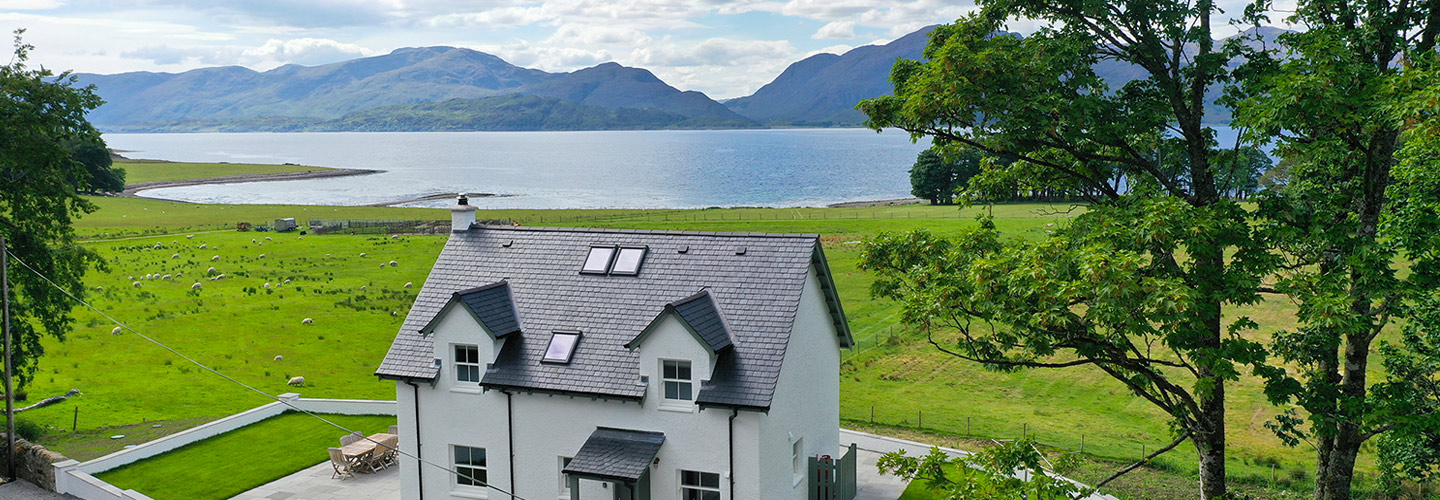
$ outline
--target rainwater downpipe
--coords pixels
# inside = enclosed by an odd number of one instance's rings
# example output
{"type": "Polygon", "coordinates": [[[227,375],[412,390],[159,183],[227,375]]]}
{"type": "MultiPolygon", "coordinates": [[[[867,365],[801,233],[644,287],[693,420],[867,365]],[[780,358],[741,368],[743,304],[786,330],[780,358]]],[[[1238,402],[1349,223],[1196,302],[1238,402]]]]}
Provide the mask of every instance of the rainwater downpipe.
{"type": "Polygon", "coordinates": [[[728,432],[729,466],[729,476],[730,496],[731,500],[734,500],[734,486],[736,481],[734,475],[734,422],[738,414],[738,408],[732,408],[732,414],[728,420],[728,432]]]}
{"type": "Polygon", "coordinates": [[[511,500],[516,500],[515,470],[514,465],[515,461],[515,457],[513,433],[513,408],[512,393],[508,391],[502,391],[507,397],[507,431],[509,462],[509,478],[510,496],[511,500]]]}
{"type": "Polygon", "coordinates": [[[413,391],[414,412],[415,420],[415,435],[416,453],[417,489],[419,493],[419,500],[423,500],[424,491],[423,486],[423,465],[420,460],[421,455],[420,424],[419,404],[418,397],[418,386],[414,381],[408,380],[405,382],[412,387],[413,391]]]}

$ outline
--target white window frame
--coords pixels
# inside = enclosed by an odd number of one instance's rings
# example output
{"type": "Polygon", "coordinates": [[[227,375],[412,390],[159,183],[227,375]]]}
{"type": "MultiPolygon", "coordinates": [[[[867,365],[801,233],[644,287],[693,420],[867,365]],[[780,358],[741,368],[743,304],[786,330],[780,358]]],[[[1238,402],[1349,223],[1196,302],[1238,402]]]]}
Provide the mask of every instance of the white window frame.
{"type": "Polygon", "coordinates": [[[689,410],[693,408],[696,395],[694,365],[690,360],[678,359],[659,359],[659,378],[660,404],[662,408],[672,409],[689,410]],[[690,387],[690,399],[669,398],[666,392],[666,383],[686,384],[690,387]],[[686,379],[665,377],[665,367],[667,363],[677,363],[677,377],[678,375],[678,363],[683,363],[689,368],[690,378],[686,379]]]}
{"type": "Polygon", "coordinates": [[[569,461],[573,460],[573,457],[559,456],[557,461],[558,465],[559,487],[559,498],[562,500],[568,500],[570,497],[570,491],[568,479],[568,475],[563,472],[569,461]]]}
{"type": "Polygon", "coordinates": [[[473,383],[478,384],[483,373],[483,363],[480,359],[478,345],[472,344],[451,344],[451,359],[452,369],[455,373],[453,380],[456,383],[462,383],[466,384],[473,383]],[[475,356],[475,363],[463,362],[459,359],[458,350],[464,348],[473,349],[475,356]],[[476,380],[473,381],[461,379],[462,367],[473,367],[475,371],[476,380]]]}
{"type": "MultiPolygon", "coordinates": [[[[484,473],[485,479],[480,483],[488,485],[488,475],[489,471],[488,462],[489,457],[487,448],[455,444],[451,444],[449,452],[451,469],[458,472],[464,469],[477,470],[484,473]],[[464,448],[472,450],[479,450],[485,454],[485,466],[478,466],[457,463],[455,455],[458,448],[464,448]]],[[[464,497],[483,499],[488,498],[488,490],[487,486],[459,484],[460,474],[451,474],[452,478],[451,485],[452,492],[463,493],[464,497]]]]}
{"type": "Polygon", "coordinates": [[[795,440],[792,444],[792,466],[794,477],[792,486],[796,486],[804,479],[806,470],[806,455],[804,451],[803,436],[795,440]]]}
{"type": "Polygon", "coordinates": [[[678,498],[682,500],[686,499],[685,493],[688,491],[712,492],[716,493],[717,498],[721,497],[723,484],[721,475],[718,473],[689,470],[677,469],[678,498]],[[702,475],[702,484],[703,482],[703,475],[714,475],[716,479],[716,486],[712,488],[701,485],[685,485],[685,474],[688,472],[702,475]]]}

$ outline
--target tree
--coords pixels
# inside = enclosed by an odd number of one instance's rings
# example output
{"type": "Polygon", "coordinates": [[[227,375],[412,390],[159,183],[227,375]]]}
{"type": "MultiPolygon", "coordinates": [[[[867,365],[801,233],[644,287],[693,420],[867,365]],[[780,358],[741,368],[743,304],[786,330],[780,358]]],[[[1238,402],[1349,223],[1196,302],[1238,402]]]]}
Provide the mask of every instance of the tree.
{"type": "Polygon", "coordinates": [[[932,148],[921,152],[909,172],[912,185],[912,195],[927,200],[933,205],[951,205],[958,190],[968,186],[970,179],[979,173],[982,158],[979,152],[972,150],[965,151],[953,159],[947,158],[938,150],[932,148]]]}
{"type": "MultiPolygon", "coordinates": [[[[1417,221],[1400,221],[1395,195],[1397,152],[1406,143],[1412,123],[1435,113],[1434,95],[1418,109],[1404,110],[1425,80],[1415,77],[1436,64],[1435,36],[1440,27],[1440,2],[1305,0],[1287,20],[1304,30],[1279,36],[1280,51],[1252,45],[1232,96],[1236,102],[1235,125],[1250,128],[1255,136],[1276,137],[1278,150],[1289,161],[1286,184],[1260,196],[1258,217],[1286,260],[1271,291],[1298,303],[1297,327],[1273,335],[1270,351],[1294,367],[1294,373],[1271,379],[1266,391],[1275,403],[1298,405],[1305,417],[1284,413],[1270,426],[1292,446],[1304,440],[1316,449],[1316,500],[1350,499],[1356,459],[1364,443],[1395,428],[1399,419],[1390,412],[1392,391],[1373,392],[1368,378],[1374,343],[1393,318],[1404,317],[1427,298],[1420,295],[1425,271],[1403,278],[1393,266],[1402,252],[1422,261],[1435,250],[1417,246],[1425,241],[1403,237],[1417,221]]],[[[1268,0],[1259,1],[1248,10],[1257,24],[1265,19],[1256,13],[1268,10],[1268,0]]],[[[1433,162],[1408,168],[1440,176],[1433,162]]],[[[1398,356],[1403,345],[1380,350],[1382,357],[1398,356]]],[[[1410,349],[1424,349],[1425,341],[1407,343],[1410,349]]]]}
{"type": "Polygon", "coordinates": [[[113,167],[113,159],[109,150],[104,143],[71,141],[66,145],[72,150],[72,159],[84,167],[85,178],[81,190],[86,193],[116,193],[124,191],[126,173],[124,169],[113,167]]]}
{"type": "MultiPolygon", "coordinates": [[[[62,287],[80,295],[84,290],[82,278],[88,266],[103,264],[95,254],[74,243],[73,219],[95,210],[95,206],[77,194],[89,186],[84,166],[73,158],[66,141],[100,142],[99,134],[85,119],[85,114],[102,103],[92,87],[77,87],[75,79],[69,72],[56,75],[45,69],[31,69],[25,65],[32,47],[21,40],[22,30],[15,30],[15,53],[9,64],[0,67],[0,231],[4,234],[9,252],[62,287]]],[[[41,335],[48,334],[61,339],[72,328],[72,301],[43,280],[20,266],[12,266],[10,291],[14,363],[22,388],[30,379],[42,352],[41,335]]]]}
{"type": "Polygon", "coordinates": [[[945,493],[947,498],[958,500],[1008,499],[1039,500],[1072,500],[1087,492],[1074,483],[1048,474],[1042,466],[1042,458],[1033,439],[1027,438],[986,448],[974,454],[953,458],[935,447],[922,457],[905,456],[904,451],[886,453],[876,463],[881,471],[894,474],[909,481],[922,481],[928,489],[945,493]]]}
{"type": "Polygon", "coordinates": [[[990,221],[950,242],[924,233],[884,235],[869,242],[862,254],[862,268],[876,272],[875,294],[902,300],[905,321],[930,328],[932,344],[950,354],[998,369],[1094,367],[1170,416],[1178,444],[1190,439],[1198,454],[1201,498],[1225,497],[1225,387],[1246,366],[1269,373],[1264,347],[1240,334],[1258,326],[1247,318],[1223,321],[1221,307],[1258,302],[1260,281],[1276,263],[1245,210],[1222,193],[1214,131],[1204,126],[1207,90],[1230,79],[1229,54],[1212,40],[1211,16],[1220,14],[1213,2],[1121,1],[982,0],[980,13],[932,31],[924,62],[900,59],[892,69],[893,95],[860,102],[872,129],[899,128],[943,148],[964,146],[1017,159],[1013,164],[987,167],[973,182],[980,185],[1027,183],[1080,194],[1092,202],[1086,212],[1038,242],[1004,240],[990,221]],[[1113,90],[1091,67],[1104,60],[1132,66],[1141,77],[1113,90]],[[1034,19],[1048,25],[1029,37],[993,36],[1009,18],[1034,19]]]}
{"type": "Polygon", "coordinates": [[[1262,173],[1270,170],[1273,165],[1272,160],[1260,148],[1246,147],[1238,150],[1226,150],[1220,151],[1216,158],[1218,175],[1217,181],[1223,194],[1242,200],[1250,198],[1260,189],[1260,180],[1262,173]]]}

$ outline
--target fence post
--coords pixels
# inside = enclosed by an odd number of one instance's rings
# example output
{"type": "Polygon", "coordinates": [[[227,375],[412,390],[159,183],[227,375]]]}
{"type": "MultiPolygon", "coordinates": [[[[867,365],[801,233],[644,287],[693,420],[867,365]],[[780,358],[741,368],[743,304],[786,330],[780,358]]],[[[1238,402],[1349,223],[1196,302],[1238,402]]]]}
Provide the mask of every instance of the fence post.
{"type": "Polygon", "coordinates": [[[967,416],[966,419],[966,435],[972,435],[971,428],[971,417],[967,416]]]}
{"type": "Polygon", "coordinates": [[[1085,443],[1085,436],[1086,435],[1082,434],[1080,440],[1080,450],[1079,448],[1080,453],[1084,453],[1085,443]]]}
{"type": "Polygon", "coordinates": [[[870,424],[873,426],[875,422],[875,406],[871,404],[870,413],[870,424]]]}
{"type": "Polygon", "coordinates": [[[1028,437],[1028,423],[1022,423],[1022,439],[1028,437]]]}
{"type": "Polygon", "coordinates": [[[923,428],[923,410],[917,410],[918,414],[917,419],[917,428],[923,428]]]}

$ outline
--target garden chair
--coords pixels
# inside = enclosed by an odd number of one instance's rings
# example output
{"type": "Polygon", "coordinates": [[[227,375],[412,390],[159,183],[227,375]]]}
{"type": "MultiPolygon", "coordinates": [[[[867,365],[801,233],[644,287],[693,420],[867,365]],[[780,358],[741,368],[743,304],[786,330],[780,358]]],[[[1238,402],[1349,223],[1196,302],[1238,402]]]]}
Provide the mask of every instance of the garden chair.
{"type": "Polygon", "coordinates": [[[343,436],[340,439],[341,447],[346,446],[363,439],[363,436],[357,432],[343,436]]]}
{"type": "Polygon", "coordinates": [[[398,435],[398,425],[391,425],[388,429],[388,433],[394,435],[398,435]]]}
{"type": "Polygon", "coordinates": [[[368,462],[368,466],[372,471],[385,469],[392,465],[398,445],[398,439],[395,437],[388,437],[380,442],[370,456],[368,462]]]}
{"type": "Polygon", "coordinates": [[[330,459],[334,472],[331,479],[349,477],[354,477],[352,465],[344,456],[340,449],[332,447],[328,448],[330,459]]]}

